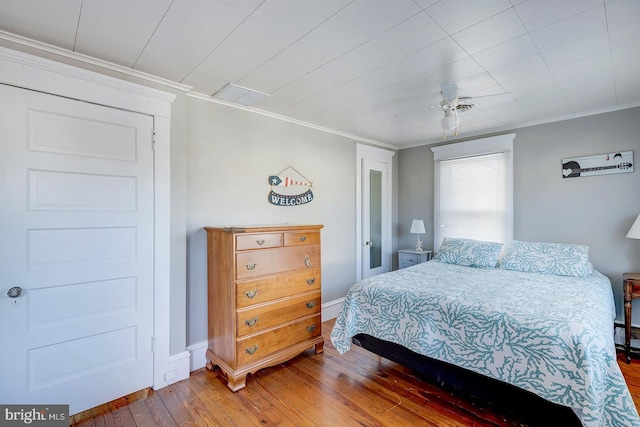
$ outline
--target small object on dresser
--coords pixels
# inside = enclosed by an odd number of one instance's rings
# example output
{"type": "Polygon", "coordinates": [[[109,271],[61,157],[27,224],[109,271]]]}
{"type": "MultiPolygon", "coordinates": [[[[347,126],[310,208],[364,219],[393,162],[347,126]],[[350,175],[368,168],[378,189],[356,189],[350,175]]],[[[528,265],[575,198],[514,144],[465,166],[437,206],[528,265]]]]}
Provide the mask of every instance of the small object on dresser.
{"type": "Polygon", "coordinates": [[[432,256],[432,251],[419,251],[412,249],[402,249],[398,251],[398,261],[400,269],[408,267],[424,262],[431,260],[432,256]]]}
{"type": "Polygon", "coordinates": [[[631,353],[631,345],[630,347],[632,329],[631,325],[632,301],[640,296],[640,273],[624,273],[623,278],[624,305],[625,331],[625,347],[624,347],[627,365],[629,364],[631,359],[630,355],[631,353]]]}

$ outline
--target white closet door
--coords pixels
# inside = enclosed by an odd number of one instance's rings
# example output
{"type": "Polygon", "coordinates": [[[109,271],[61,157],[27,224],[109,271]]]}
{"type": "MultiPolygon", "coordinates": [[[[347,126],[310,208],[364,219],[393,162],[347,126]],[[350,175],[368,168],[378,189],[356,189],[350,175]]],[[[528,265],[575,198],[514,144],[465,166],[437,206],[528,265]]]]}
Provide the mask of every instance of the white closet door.
{"type": "Polygon", "coordinates": [[[0,84],[0,361],[0,401],[6,404],[69,404],[71,414],[90,408],[152,385],[153,379],[152,337],[153,333],[153,184],[152,117],[0,84]]]}

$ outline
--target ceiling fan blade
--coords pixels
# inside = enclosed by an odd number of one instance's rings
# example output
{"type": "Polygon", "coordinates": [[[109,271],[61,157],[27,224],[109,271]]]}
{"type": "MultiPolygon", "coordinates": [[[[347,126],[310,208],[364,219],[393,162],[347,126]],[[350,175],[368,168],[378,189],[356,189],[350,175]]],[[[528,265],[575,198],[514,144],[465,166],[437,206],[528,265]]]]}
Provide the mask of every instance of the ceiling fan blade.
{"type": "Polygon", "coordinates": [[[480,104],[488,104],[508,101],[514,99],[513,93],[506,93],[482,96],[474,97],[458,97],[458,88],[457,84],[451,83],[443,83],[441,86],[441,94],[443,99],[440,103],[416,108],[406,112],[394,115],[394,117],[399,118],[423,113],[427,110],[437,110],[444,111],[446,115],[447,110],[455,111],[455,113],[463,113],[468,111],[480,104]]]}
{"type": "Polygon", "coordinates": [[[458,87],[456,84],[452,83],[442,83],[441,86],[441,94],[444,100],[450,102],[451,102],[457,98],[458,91],[458,87]]]}
{"type": "Polygon", "coordinates": [[[514,95],[511,93],[501,93],[503,94],[498,94],[482,96],[474,97],[464,97],[459,99],[460,103],[467,104],[478,104],[476,105],[484,104],[506,102],[514,99],[514,95]]]}
{"type": "Polygon", "coordinates": [[[423,116],[426,114],[434,114],[430,111],[436,109],[436,108],[440,109],[441,108],[439,104],[438,105],[424,106],[415,108],[402,113],[396,114],[395,113],[394,118],[402,118],[411,116],[415,116],[419,115],[423,116]]]}

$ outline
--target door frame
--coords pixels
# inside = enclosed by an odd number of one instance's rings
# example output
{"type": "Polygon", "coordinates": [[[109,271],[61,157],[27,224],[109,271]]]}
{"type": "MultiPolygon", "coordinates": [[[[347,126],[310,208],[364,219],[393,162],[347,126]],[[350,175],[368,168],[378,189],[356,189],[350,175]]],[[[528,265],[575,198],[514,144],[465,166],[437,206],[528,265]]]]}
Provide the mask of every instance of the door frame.
{"type": "Polygon", "coordinates": [[[154,128],[154,209],[154,226],[153,343],[153,388],[157,390],[183,378],[176,378],[174,366],[170,357],[170,173],[170,129],[171,105],[176,95],[151,88],[10,49],[0,46],[0,83],[56,95],[153,116],[154,128]]]}
{"type": "Polygon", "coordinates": [[[383,201],[386,205],[384,208],[386,212],[387,223],[383,224],[382,239],[384,250],[382,254],[382,258],[383,266],[386,266],[385,271],[389,271],[392,264],[392,206],[393,194],[392,190],[393,164],[393,158],[395,151],[388,150],[358,143],[356,146],[356,253],[356,281],[362,280],[363,274],[363,258],[362,254],[363,246],[363,221],[362,216],[365,199],[362,189],[363,184],[362,179],[362,168],[363,159],[373,160],[387,164],[387,178],[386,182],[387,196],[383,201]]]}

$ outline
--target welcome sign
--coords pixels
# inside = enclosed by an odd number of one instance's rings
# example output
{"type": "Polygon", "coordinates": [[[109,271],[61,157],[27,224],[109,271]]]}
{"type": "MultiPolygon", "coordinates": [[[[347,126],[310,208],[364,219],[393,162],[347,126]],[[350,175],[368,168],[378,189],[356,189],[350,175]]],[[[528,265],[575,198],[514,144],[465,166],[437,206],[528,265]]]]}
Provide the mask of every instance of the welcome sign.
{"type": "Polygon", "coordinates": [[[309,189],[302,193],[298,194],[281,194],[282,190],[274,191],[274,187],[281,187],[286,188],[296,186],[300,186],[313,187],[313,182],[310,181],[293,168],[290,165],[289,167],[275,175],[269,176],[268,181],[272,188],[268,196],[269,203],[278,206],[297,206],[306,204],[312,201],[314,197],[313,192],[309,189]],[[297,180],[288,176],[282,175],[288,168],[296,172],[304,181],[299,179],[297,180]]]}
{"type": "Polygon", "coordinates": [[[311,202],[313,199],[313,193],[309,188],[305,193],[297,195],[284,195],[276,193],[272,190],[269,194],[269,203],[280,206],[295,206],[305,204],[311,202]]]}

